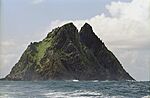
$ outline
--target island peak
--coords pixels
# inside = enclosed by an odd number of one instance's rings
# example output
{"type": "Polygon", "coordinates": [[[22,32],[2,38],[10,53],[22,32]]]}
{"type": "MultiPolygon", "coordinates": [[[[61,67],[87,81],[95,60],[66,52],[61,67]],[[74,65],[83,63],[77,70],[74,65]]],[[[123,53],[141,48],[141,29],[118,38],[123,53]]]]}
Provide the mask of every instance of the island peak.
{"type": "Polygon", "coordinates": [[[46,38],[39,42],[35,42],[30,44],[22,55],[20,59],[15,65],[12,69],[10,73],[3,79],[8,80],[133,80],[133,78],[125,71],[120,63],[113,53],[109,50],[107,48],[104,44],[96,35],[93,31],[91,26],[87,23],[85,23],[79,32],[73,23],[67,23],[67,24],[52,30],[47,36],[46,38]]]}

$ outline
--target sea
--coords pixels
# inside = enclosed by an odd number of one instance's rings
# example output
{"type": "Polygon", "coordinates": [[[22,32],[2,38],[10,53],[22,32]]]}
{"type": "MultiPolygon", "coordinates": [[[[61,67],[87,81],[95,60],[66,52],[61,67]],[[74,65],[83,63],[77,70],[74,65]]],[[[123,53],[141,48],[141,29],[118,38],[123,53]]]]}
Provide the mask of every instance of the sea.
{"type": "Polygon", "coordinates": [[[87,81],[72,80],[56,81],[52,80],[46,81],[7,81],[1,80],[0,83],[0,98],[150,98],[150,81],[97,81],[99,80],[87,81]]]}

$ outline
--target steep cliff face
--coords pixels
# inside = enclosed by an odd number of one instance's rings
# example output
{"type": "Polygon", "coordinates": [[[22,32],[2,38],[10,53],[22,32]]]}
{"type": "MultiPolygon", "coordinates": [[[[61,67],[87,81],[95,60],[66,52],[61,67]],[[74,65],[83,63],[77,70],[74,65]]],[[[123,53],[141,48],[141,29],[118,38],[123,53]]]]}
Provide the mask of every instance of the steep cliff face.
{"type": "Polygon", "coordinates": [[[109,51],[101,40],[97,37],[93,31],[91,26],[87,23],[82,27],[80,32],[78,32],[77,28],[72,24],[74,23],[69,23],[62,26],[52,30],[47,36],[46,38],[39,42],[35,42],[30,44],[27,48],[23,54],[20,59],[11,70],[10,74],[5,77],[6,80],[53,80],[51,79],[60,80],[68,80],[72,79],[85,80],[131,80],[133,79],[123,68],[117,59],[113,54],[113,53],[109,51]]]}
{"type": "Polygon", "coordinates": [[[93,31],[91,26],[89,24],[85,23],[83,27],[81,29],[79,33],[80,35],[80,42],[90,49],[90,50],[94,55],[98,61],[101,66],[103,66],[106,71],[106,79],[111,80],[122,80],[126,79],[129,80],[133,78],[123,69],[123,68],[118,60],[112,52],[108,50],[104,43],[97,37],[93,31]]]}

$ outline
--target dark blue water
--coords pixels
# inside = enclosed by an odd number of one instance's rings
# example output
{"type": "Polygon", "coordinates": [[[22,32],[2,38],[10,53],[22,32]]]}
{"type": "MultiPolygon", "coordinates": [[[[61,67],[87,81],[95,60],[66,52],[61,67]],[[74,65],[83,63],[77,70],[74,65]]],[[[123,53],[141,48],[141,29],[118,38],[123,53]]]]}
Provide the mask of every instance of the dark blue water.
{"type": "Polygon", "coordinates": [[[150,98],[150,82],[144,82],[126,81],[119,82],[113,81],[79,81],[75,80],[73,81],[0,81],[0,98],[73,98],[71,97],[76,98],[150,98]]]}

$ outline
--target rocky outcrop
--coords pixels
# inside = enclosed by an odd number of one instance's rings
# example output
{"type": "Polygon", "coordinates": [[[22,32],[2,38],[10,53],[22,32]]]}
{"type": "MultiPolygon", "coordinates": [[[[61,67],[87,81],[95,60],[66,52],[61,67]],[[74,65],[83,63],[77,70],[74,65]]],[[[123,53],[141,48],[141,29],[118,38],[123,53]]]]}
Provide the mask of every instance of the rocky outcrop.
{"type": "Polygon", "coordinates": [[[102,41],[97,37],[93,31],[91,26],[89,24],[85,23],[83,27],[81,29],[79,33],[77,29],[73,24],[74,23],[69,23],[62,26],[52,30],[47,36],[46,38],[39,42],[35,42],[30,44],[27,48],[23,54],[20,59],[11,70],[10,74],[5,77],[6,80],[53,80],[51,79],[60,80],[68,80],[72,79],[83,80],[133,80],[133,79],[123,68],[120,63],[110,50],[109,51],[102,41]]]}

